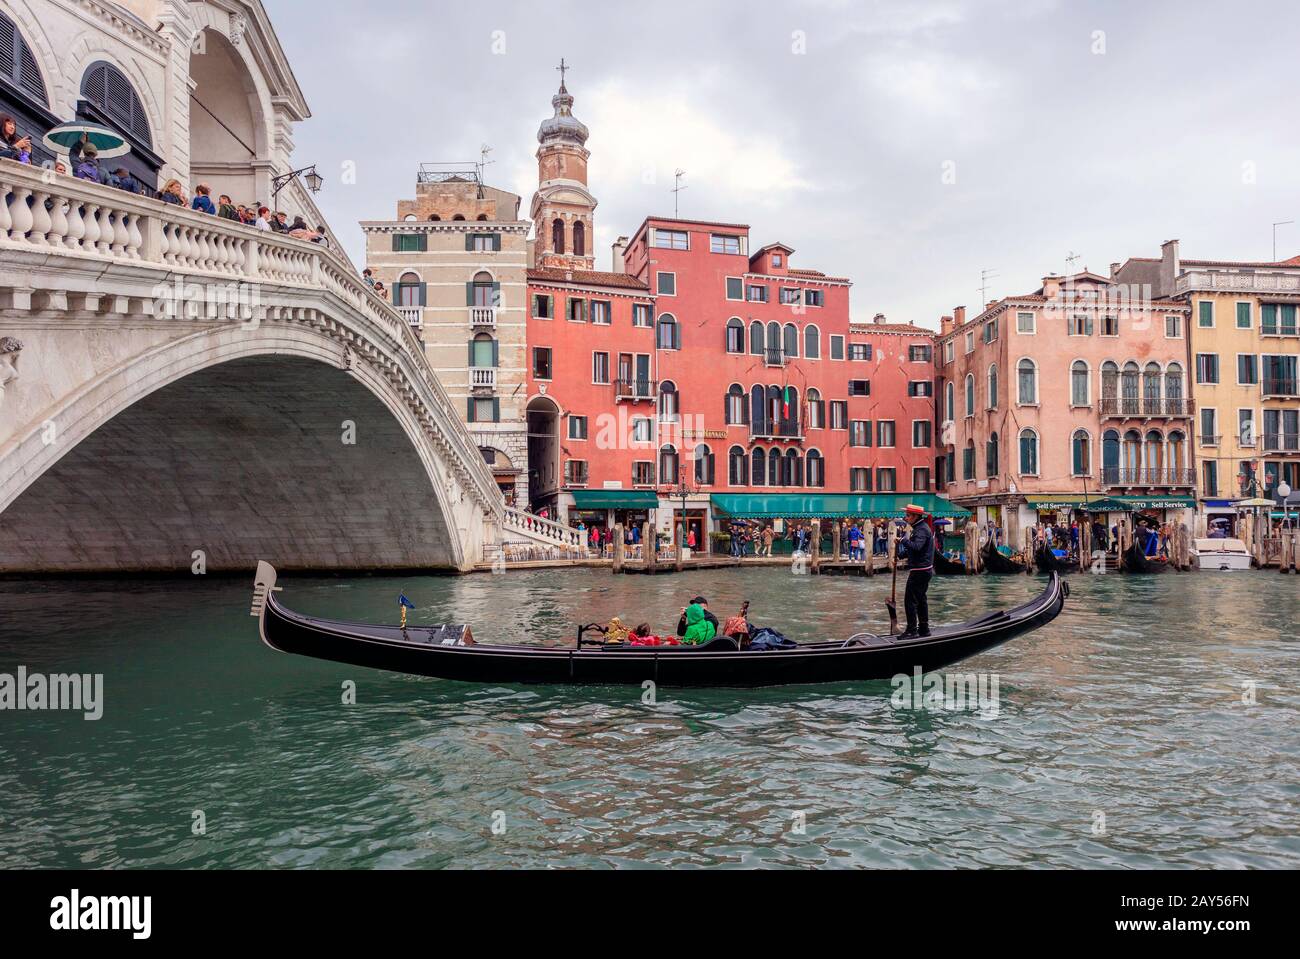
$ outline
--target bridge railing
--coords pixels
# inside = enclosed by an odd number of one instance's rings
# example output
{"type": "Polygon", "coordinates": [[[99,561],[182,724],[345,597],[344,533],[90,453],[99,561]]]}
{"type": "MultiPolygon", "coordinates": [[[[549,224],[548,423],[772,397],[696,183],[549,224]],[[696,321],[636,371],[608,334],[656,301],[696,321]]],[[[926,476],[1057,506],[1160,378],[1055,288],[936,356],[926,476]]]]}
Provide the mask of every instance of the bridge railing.
{"type": "Polygon", "coordinates": [[[436,413],[439,431],[494,513],[503,507],[497,485],[444,388],[428,364],[420,341],[403,317],[358,276],[341,253],[321,244],[270,232],[103,185],[0,159],[0,246],[43,254],[144,266],[203,279],[328,291],[353,309],[407,358],[406,373],[425,387],[421,401],[436,413]]]}
{"type": "Polygon", "coordinates": [[[562,524],[513,507],[505,506],[504,511],[503,526],[505,530],[523,533],[535,539],[550,540],[558,546],[571,550],[582,550],[585,546],[578,531],[562,524]]]}

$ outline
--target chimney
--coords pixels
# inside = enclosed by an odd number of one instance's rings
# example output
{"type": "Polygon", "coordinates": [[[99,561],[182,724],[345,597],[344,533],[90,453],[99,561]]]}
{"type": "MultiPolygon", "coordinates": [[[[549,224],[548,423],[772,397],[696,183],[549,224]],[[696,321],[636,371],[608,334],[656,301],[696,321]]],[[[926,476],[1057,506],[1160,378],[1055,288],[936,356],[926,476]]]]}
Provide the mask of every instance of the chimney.
{"type": "Polygon", "coordinates": [[[1110,265],[1110,276],[1113,281],[1117,277],[1122,264],[1118,262],[1112,262],[1110,265]]]}
{"type": "Polygon", "coordinates": [[[941,316],[941,335],[946,334],[952,330],[954,325],[954,320],[953,316],[941,316]]]}
{"type": "Polygon", "coordinates": [[[877,313],[873,318],[873,323],[877,325],[885,325],[887,321],[885,314],[881,313],[877,313]]]}
{"type": "Polygon", "coordinates": [[[1176,239],[1164,242],[1161,247],[1161,259],[1159,275],[1156,293],[1158,297],[1168,297],[1173,295],[1175,282],[1181,271],[1179,251],[1179,241],[1176,239]]]}
{"type": "Polygon", "coordinates": [[[953,316],[954,327],[961,327],[966,321],[966,310],[965,306],[954,307],[953,316]]]}
{"type": "Polygon", "coordinates": [[[1053,300],[1059,297],[1060,293],[1061,279],[1058,275],[1053,274],[1043,278],[1043,295],[1049,300],[1053,300]]]}
{"type": "Polygon", "coordinates": [[[624,236],[620,236],[612,246],[612,272],[621,274],[626,272],[625,263],[625,256],[629,241],[628,237],[624,236]]]}
{"type": "Polygon", "coordinates": [[[998,301],[996,300],[990,300],[986,305],[985,310],[990,310],[997,305],[998,301]]]}

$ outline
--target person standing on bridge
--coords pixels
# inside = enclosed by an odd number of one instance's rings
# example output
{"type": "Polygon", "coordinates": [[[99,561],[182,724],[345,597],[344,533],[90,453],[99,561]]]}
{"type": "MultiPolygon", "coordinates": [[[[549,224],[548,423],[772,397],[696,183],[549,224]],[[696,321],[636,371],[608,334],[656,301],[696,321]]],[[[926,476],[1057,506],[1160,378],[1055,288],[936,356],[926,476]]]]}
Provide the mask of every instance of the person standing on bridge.
{"type": "Polygon", "coordinates": [[[907,627],[900,639],[931,636],[929,626],[928,588],[933,575],[935,544],[933,531],[922,507],[909,504],[905,509],[905,516],[910,528],[908,535],[897,543],[898,557],[907,559],[909,572],[905,594],[905,611],[907,627]]]}

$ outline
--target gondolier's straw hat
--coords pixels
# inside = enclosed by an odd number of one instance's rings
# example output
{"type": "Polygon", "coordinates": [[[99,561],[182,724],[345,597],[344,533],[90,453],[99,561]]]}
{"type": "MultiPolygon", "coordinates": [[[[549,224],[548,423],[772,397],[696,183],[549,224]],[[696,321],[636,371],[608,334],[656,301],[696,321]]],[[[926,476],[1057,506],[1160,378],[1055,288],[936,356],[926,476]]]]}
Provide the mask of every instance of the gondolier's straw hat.
{"type": "Polygon", "coordinates": [[[924,515],[925,511],[922,507],[914,504],[908,504],[905,508],[904,513],[909,514],[924,515]]]}

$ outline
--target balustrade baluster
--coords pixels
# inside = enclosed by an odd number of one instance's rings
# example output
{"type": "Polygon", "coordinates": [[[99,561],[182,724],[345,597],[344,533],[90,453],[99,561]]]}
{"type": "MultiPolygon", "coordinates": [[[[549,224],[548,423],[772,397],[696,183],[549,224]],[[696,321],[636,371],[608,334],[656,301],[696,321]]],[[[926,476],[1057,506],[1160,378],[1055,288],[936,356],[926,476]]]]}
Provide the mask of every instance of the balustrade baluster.
{"type": "Polygon", "coordinates": [[[33,220],[32,213],[27,201],[32,194],[32,190],[22,187],[14,187],[11,210],[11,226],[9,234],[10,239],[16,242],[26,242],[28,232],[31,228],[33,220]]]}
{"type": "Polygon", "coordinates": [[[48,245],[52,224],[50,213],[45,204],[50,195],[46,192],[37,190],[33,194],[33,202],[31,208],[33,221],[29,238],[29,242],[39,246],[48,245]]]}

